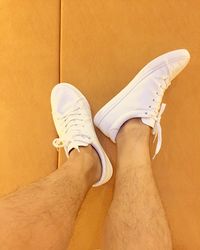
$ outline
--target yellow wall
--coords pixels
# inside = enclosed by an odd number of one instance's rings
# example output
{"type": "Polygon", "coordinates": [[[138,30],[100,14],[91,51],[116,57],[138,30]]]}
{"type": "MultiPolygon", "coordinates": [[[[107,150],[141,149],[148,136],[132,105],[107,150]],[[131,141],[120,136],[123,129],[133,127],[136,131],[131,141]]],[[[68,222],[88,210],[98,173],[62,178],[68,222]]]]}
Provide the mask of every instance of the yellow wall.
{"type": "MultiPolygon", "coordinates": [[[[80,89],[89,100],[94,113],[107,101],[130,81],[142,66],[153,58],[167,51],[179,48],[187,48],[191,53],[192,59],[189,65],[173,83],[165,97],[167,108],[162,120],[163,134],[163,146],[161,152],[153,163],[153,169],[170,224],[173,236],[175,250],[196,250],[200,249],[199,237],[200,233],[200,200],[199,196],[200,182],[200,135],[199,131],[200,79],[199,71],[200,65],[200,23],[199,0],[170,1],[154,0],[129,1],[119,0],[61,0],[61,6],[58,0],[44,1],[8,1],[2,0],[0,11],[0,58],[0,112],[1,116],[0,131],[1,135],[0,176],[0,192],[4,194],[49,173],[55,169],[57,159],[55,150],[51,146],[51,141],[55,134],[50,115],[49,98],[50,91],[53,85],[60,80],[72,83],[80,89]]],[[[102,224],[112,196],[113,180],[104,186],[90,191],[83,205],[78,218],[71,244],[70,250],[93,250],[98,248],[101,235],[102,224]]],[[[116,161],[115,146],[98,131],[101,141],[105,147],[114,165],[116,161]]],[[[61,153],[59,163],[63,161],[64,157],[61,153]]]]}

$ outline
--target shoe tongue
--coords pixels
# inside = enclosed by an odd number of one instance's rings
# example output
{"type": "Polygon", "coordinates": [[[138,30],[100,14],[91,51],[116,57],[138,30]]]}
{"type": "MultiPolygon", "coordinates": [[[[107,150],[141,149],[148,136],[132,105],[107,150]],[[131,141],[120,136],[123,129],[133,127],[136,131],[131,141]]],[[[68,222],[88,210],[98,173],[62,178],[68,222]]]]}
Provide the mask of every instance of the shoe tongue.
{"type": "Polygon", "coordinates": [[[141,118],[142,122],[147,125],[153,128],[155,124],[155,120],[152,118],[141,118]]]}
{"type": "Polygon", "coordinates": [[[64,104],[66,105],[60,105],[57,110],[57,113],[61,114],[59,115],[64,115],[66,112],[74,107],[74,104],[70,105],[68,104],[64,104]]]}

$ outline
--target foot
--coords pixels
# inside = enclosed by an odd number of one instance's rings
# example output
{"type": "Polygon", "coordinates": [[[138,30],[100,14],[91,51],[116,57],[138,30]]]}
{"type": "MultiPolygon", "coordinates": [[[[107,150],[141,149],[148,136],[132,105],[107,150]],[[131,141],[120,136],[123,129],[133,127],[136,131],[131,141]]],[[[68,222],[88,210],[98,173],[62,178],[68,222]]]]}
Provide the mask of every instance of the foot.
{"type": "Polygon", "coordinates": [[[132,118],[140,118],[143,123],[151,127],[156,139],[157,134],[158,136],[158,141],[154,157],[160,151],[162,139],[160,121],[161,117],[166,105],[161,102],[166,89],[168,88],[172,81],[185,67],[189,63],[190,55],[188,51],[184,49],[180,49],[161,55],[146,65],[127,86],[105,105],[98,112],[95,116],[94,121],[96,126],[107,136],[114,142],[116,141],[116,137],[122,125],[128,120],[132,118]]]}
{"type": "Polygon", "coordinates": [[[89,104],[86,99],[78,89],[71,85],[66,83],[60,83],[55,86],[52,91],[51,96],[51,101],[52,113],[54,122],[59,138],[54,139],[53,144],[56,148],[63,147],[68,158],[70,153],[74,149],[80,152],[80,147],[86,147],[90,145],[95,149],[99,156],[101,163],[102,168],[102,172],[100,180],[92,186],[99,186],[107,182],[111,178],[112,174],[112,166],[99,141],[96,135],[93,124],[91,114],[90,108],[89,104]]]}

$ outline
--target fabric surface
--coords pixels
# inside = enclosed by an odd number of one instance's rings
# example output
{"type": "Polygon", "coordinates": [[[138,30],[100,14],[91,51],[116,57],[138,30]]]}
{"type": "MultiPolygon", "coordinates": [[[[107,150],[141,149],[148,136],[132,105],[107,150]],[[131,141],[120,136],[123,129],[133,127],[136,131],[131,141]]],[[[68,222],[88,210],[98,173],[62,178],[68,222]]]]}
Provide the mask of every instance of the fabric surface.
{"type": "MultiPolygon", "coordinates": [[[[199,1],[192,1],[186,0],[178,2],[174,0],[170,1],[155,0],[151,1],[144,0],[140,1],[105,0],[101,1],[93,0],[62,0],[61,19],[61,80],[71,82],[84,93],[90,102],[94,113],[128,83],[139,70],[154,57],[171,50],[182,48],[188,49],[191,54],[191,61],[185,70],[175,79],[163,98],[167,106],[161,122],[163,131],[163,145],[160,153],[153,162],[153,170],[171,227],[175,250],[183,250],[200,249],[200,218],[199,214],[200,208],[199,190],[200,184],[200,157],[199,153],[200,143],[199,123],[200,119],[199,107],[200,103],[200,77],[199,73],[200,63],[199,56],[200,52],[199,33],[200,24],[199,1]]],[[[70,250],[78,250],[83,249],[90,250],[99,248],[100,232],[102,223],[111,198],[112,182],[100,188],[92,190],[88,195],[79,215],[70,250]]],[[[99,136],[115,167],[116,158],[114,145],[98,131],[99,136]]]]}
{"type": "MultiPolygon", "coordinates": [[[[199,55],[200,51],[200,27],[199,0],[170,1],[154,0],[150,1],[94,0],[72,0],[28,1],[16,0],[8,1],[2,0],[0,4],[0,80],[0,112],[1,116],[0,131],[1,136],[0,147],[0,195],[6,194],[51,172],[56,168],[57,160],[56,152],[51,143],[56,134],[51,117],[49,101],[50,91],[54,84],[60,81],[70,82],[80,89],[87,97],[94,113],[107,101],[127,84],[140,69],[153,58],[165,52],[180,48],[187,48],[191,54],[191,61],[187,68],[178,76],[166,94],[164,101],[168,105],[162,118],[163,138],[163,145],[160,153],[153,163],[153,169],[172,232],[175,250],[195,250],[200,249],[200,218],[199,214],[200,208],[199,190],[200,184],[200,157],[199,153],[200,143],[199,123],[200,119],[199,107],[200,97],[200,77],[199,73],[200,63],[199,55]]],[[[71,243],[70,250],[91,250],[98,249],[101,236],[102,225],[112,197],[114,178],[108,184],[90,191],[80,211],[71,243]]],[[[116,168],[116,147],[98,131],[99,137],[116,168]]],[[[65,156],[61,153],[59,157],[59,165],[64,160],[65,156]]]]}
{"type": "Polygon", "coordinates": [[[60,4],[57,0],[51,0],[47,2],[38,0],[34,1],[13,0],[11,1],[2,0],[0,3],[0,115],[1,119],[0,126],[0,133],[1,137],[0,146],[0,194],[2,195],[15,190],[19,187],[36,180],[41,177],[45,176],[56,169],[57,159],[57,154],[51,143],[56,134],[52,122],[49,99],[52,86],[59,81],[59,26],[60,4]]]}

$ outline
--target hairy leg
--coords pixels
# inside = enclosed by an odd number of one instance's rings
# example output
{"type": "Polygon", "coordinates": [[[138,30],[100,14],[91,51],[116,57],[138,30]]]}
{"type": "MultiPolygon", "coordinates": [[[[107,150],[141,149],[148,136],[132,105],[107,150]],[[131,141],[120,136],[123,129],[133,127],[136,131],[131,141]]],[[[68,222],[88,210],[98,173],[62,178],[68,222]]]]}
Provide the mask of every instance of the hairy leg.
{"type": "Polygon", "coordinates": [[[80,153],[74,149],[71,153],[69,160],[59,169],[47,177],[24,188],[1,199],[0,202],[0,244],[2,250],[47,250],[51,249],[56,250],[66,250],[70,237],[74,222],[81,204],[88,190],[100,177],[100,164],[98,156],[92,147],[90,146],[80,148],[80,153]]]}
{"type": "Polygon", "coordinates": [[[108,250],[168,250],[172,249],[170,233],[165,215],[156,186],[154,180],[152,172],[149,151],[149,140],[150,128],[142,123],[139,119],[132,119],[124,124],[117,136],[118,164],[116,176],[115,190],[113,200],[108,215],[105,228],[105,236],[103,245],[103,249],[108,250]]]}

